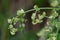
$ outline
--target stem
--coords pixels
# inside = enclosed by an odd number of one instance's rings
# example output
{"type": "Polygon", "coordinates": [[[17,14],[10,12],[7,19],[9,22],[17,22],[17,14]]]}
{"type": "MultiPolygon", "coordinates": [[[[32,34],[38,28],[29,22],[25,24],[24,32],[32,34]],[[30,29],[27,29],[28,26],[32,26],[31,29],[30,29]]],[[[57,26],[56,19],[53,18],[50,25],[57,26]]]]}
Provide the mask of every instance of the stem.
{"type": "Polygon", "coordinates": [[[58,39],[58,36],[59,28],[57,28],[56,36],[56,40],[58,39]]]}
{"type": "MultiPolygon", "coordinates": [[[[56,8],[46,7],[42,7],[38,9],[49,9],[47,10],[52,9],[58,9],[60,8],[56,8]]],[[[36,9],[32,9],[25,12],[26,13],[27,13],[35,10],[36,9]]]]}

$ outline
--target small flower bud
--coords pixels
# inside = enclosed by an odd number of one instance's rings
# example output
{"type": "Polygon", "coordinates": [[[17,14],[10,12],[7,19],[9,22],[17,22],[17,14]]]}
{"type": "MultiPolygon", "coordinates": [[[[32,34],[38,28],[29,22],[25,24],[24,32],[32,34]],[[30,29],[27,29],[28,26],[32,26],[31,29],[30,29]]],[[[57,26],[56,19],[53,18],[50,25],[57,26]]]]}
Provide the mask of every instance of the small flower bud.
{"type": "Polygon", "coordinates": [[[12,23],[12,20],[10,19],[8,19],[8,23],[12,23]]]}
{"type": "Polygon", "coordinates": [[[8,29],[12,29],[13,27],[14,26],[10,24],[8,29]]]}
{"type": "Polygon", "coordinates": [[[17,15],[20,16],[24,14],[25,13],[23,9],[17,11],[17,15]]]}
{"type": "Polygon", "coordinates": [[[54,7],[58,6],[58,2],[59,1],[55,0],[51,2],[51,6],[54,7]]]}

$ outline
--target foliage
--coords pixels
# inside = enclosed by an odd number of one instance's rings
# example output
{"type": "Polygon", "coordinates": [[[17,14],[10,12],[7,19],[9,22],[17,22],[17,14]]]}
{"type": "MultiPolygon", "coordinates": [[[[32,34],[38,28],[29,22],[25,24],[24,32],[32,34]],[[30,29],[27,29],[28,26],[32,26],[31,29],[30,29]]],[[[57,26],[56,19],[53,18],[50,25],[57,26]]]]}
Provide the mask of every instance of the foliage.
{"type": "MultiPolygon", "coordinates": [[[[25,25],[26,24],[24,24],[26,20],[24,17],[25,17],[25,13],[27,13],[22,9],[17,11],[17,16],[10,19],[8,19],[9,26],[8,30],[9,28],[11,35],[14,35],[17,31],[16,27],[15,29],[14,26],[14,24],[15,26],[17,22],[20,21],[20,25],[19,25],[21,33],[24,29],[25,25]]],[[[45,16],[46,15],[44,11],[42,15],[40,14],[38,14],[38,18],[36,18],[36,13],[40,10],[35,4],[34,9],[35,11],[36,9],[35,13],[33,13],[31,17],[32,21],[32,24],[35,24],[40,23],[44,20],[42,20],[45,16]]],[[[33,10],[32,9],[32,11],[33,11],[33,10]]]]}
{"type": "Polygon", "coordinates": [[[44,7],[46,2],[47,1],[41,0],[35,0],[35,4],[39,6],[40,7],[44,7]]]}
{"type": "Polygon", "coordinates": [[[60,21],[58,21],[59,17],[58,19],[55,18],[59,15],[58,14],[56,11],[52,13],[48,18],[50,19],[45,27],[38,33],[37,34],[38,36],[42,36],[47,38],[49,38],[45,40],[57,40],[57,36],[59,32],[59,27],[60,21]],[[52,16],[54,17],[51,17],[52,16]],[[55,29],[55,30],[54,31],[54,29],[55,29]],[[56,31],[56,29],[57,29],[57,30],[56,31]]]}
{"type": "MultiPolygon", "coordinates": [[[[15,17],[10,18],[12,19],[8,19],[9,26],[8,29],[10,30],[10,34],[13,35],[15,35],[18,30],[17,28],[14,28],[14,24],[15,26],[19,20],[20,22],[19,28],[21,28],[19,30],[21,31],[19,32],[24,32],[26,19],[25,20],[25,15],[26,13],[31,11],[35,11],[36,12],[32,13],[31,20],[32,18],[32,24],[34,25],[40,23],[44,22],[43,21],[43,17],[44,19],[45,17],[49,19],[47,22],[47,23],[44,28],[37,33],[37,36],[41,37],[45,37],[46,40],[60,40],[58,35],[60,34],[59,31],[60,31],[59,27],[60,29],[60,24],[59,26],[60,22],[60,15],[58,15],[58,12],[56,10],[57,8],[46,8],[48,9],[52,9],[52,14],[50,16],[46,16],[46,12],[41,13],[43,14],[38,14],[36,13],[40,11],[40,9],[46,9],[44,8],[40,8],[36,5],[33,7],[35,8],[27,11],[25,11],[22,9],[17,11],[17,16],[15,17]]],[[[51,7],[55,2],[56,0],[55,1],[51,3],[51,7]]],[[[57,4],[52,7],[56,7],[58,4],[57,2],[57,4]]],[[[60,8],[58,8],[58,9],[59,9],[60,8]]]]}
{"type": "MultiPolygon", "coordinates": [[[[41,8],[36,7],[36,4],[34,7],[35,13],[33,13],[31,17],[32,21],[32,24],[35,24],[43,22],[43,20],[42,20],[44,17],[47,17],[49,20],[46,26],[38,33],[37,34],[38,36],[42,36],[42,37],[46,36],[46,38],[48,34],[49,35],[47,40],[56,40],[57,38],[58,33],[59,29],[59,28],[60,24],[59,26],[60,22],[60,17],[58,17],[59,20],[57,22],[56,16],[57,18],[58,14],[55,9],[52,10],[52,14],[48,17],[49,16],[46,16],[46,12],[41,13],[43,14],[38,14],[38,18],[36,18],[36,13],[40,10],[37,10],[41,8]],[[57,31],[53,32],[53,28],[55,28],[56,26],[57,31]]],[[[23,17],[25,17],[25,13],[27,13],[22,9],[17,11],[17,16],[12,18],[13,19],[8,19],[9,26],[8,30],[9,28],[11,35],[15,35],[15,33],[16,33],[18,29],[13,27],[14,24],[15,26],[17,22],[20,21],[20,25],[19,25],[21,33],[24,29],[25,25],[24,23],[26,19],[23,17]]]]}

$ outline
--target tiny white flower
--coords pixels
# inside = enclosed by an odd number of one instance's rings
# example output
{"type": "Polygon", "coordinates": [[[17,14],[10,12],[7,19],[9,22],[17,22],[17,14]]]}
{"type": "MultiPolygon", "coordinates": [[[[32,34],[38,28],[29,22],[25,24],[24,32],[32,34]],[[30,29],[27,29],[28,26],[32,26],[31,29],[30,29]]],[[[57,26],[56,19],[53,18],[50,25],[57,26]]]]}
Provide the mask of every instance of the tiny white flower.
{"type": "Polygon", "coordinates": [[[11,32],[10,30],[10,33],[11,35],[15,35],[15,32],[11,32]]]}
{"type": "Polygon", "coordinates": [[[12,23],[12,20],[10,19],[8,19],[8,23],[12,23]]]}
{"type": "Polygon", "coordinates": [[[12,28],[11,31],[13,32],[17,32],[17,29],[16,28],[12,28]]]}
{"type": "Polygon", "coordinates": [[[8,29],[12,29],[13,27],[14,26],[10,24],[8,29]]]}
{"type": "Polygon", "coordinates": [[[23,9],[19,10],[18,9],[17,14],[18,16],[23,15],[21,14],[25,13],[23,9]]]}
{"type": "Polygon", "coordinates": [[[46,14],[46,12],[43,12],[44,17],[46,14]]]}
{"type": "Polygon", "coordinates": [[[13,17],[13,21],[14,25],[19,21],[19,18],[15,17],[13,17]]]}
{"type": "Polygon", "coordinates": [[[25,24],[22,24],[23,27],[25,27],[25,24]]]}

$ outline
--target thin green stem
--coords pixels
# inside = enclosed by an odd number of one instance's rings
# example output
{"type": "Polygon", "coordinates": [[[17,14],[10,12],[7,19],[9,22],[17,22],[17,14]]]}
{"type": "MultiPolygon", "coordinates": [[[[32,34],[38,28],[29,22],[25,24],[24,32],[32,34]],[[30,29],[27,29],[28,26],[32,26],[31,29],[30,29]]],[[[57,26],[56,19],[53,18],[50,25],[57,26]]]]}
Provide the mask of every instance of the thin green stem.
{"type": "MultiPolygon", "coordinates": [[[[38,9],[49,9],[47,10],[54,9],[58,9],[60,8],[56,8],[46,7],[42,7],[38,9]]],[[[30,11],[35,11],[35,9],[32,9],[27,11],[24,13],[32,12],[30,11]]]]}
{"type": "Polygon", "coordinates": [[[58,36],[59,28],[57,28],[56,36],[56,40],[58,39],[58,36]]]}

